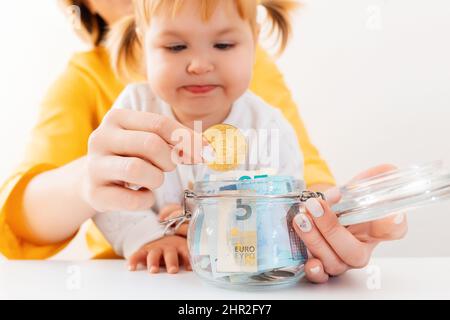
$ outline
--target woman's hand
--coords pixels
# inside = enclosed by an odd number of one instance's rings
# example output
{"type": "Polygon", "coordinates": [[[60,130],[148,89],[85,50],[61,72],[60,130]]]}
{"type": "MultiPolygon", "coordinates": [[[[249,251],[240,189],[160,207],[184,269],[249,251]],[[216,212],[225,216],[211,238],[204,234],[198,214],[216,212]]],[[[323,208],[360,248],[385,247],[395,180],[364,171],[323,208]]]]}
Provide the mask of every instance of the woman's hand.
{"type": "Polygon", "coordinates": [[[90,136],[88,145],[87,166],[87,173],[82,185],[82,195],[86,202],[98,212],[103,212],[120,210],[131,211],[141,210],[150,208],[154,202],[153,190],[161,186],[164,180],[164,172],[174,171],[177,163],[202,163],[202,145],[206,145],[201,136],[173,119],[156,114],[124,109],[111,109],[104,118],[100,126],[90,136]],[[199,141],[200,148],[192,148],[192,141],[199,141]],[[131,190],[128,185],[142,186],[139,190],[131,190]]]}
{"type": "Polygon", "coordinates": [[[147,267],[148,272],[153,273],[159,273],[161,265],[165,266],[168,273],[173,274],[178,273],[180,265],[184,265],[186,270],[190,271],[192,270],[189,259],[189,255],[186,238],[178,236],[168,236],[149,243],[145,245],[130,257],[128,264],[128,269],[131,271],[136,271],[139,264],[147,267]]]}
{"type": "MultiPolygon", "coordinates": [[[[379,220],[351,226],[347,228],[340,224],[336,215],[329,206],[339,201],[340,196],[337,189],[330,189],[326,194],[331,203],[316,199],[309,199],[306,203],[307,213],[297,215],[294,221],[294,228],[307,247],[310,253],[310,257],[305,266],[306,278],[312,282],[319,283],[326,282],[330,276],[338,276],[353,268],[363,268],[368,264],[373,250],[380,241],[396,240],[403,238],[407,231],[407,224],[405,214],[400,214],[379,220]]],[[[352,181],[362,179],[395,169],[392,165],[383,165],[368,170],[355,177],[352,181]]]]}

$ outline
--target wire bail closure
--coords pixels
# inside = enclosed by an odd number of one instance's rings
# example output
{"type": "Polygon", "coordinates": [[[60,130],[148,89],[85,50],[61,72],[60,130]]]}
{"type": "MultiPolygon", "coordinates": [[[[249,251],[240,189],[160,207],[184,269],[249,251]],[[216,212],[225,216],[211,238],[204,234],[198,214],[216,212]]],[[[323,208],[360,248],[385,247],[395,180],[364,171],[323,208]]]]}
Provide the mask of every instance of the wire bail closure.
{"type": "Polygon", "coordinates": [[[325,196],[322,192],[304,191],[299,194],[297,193],[292,193],[281,195],[238,195],[240,194],[233,195],[227,194],[219,195],[197,195],[192,191],[188,189],[184,191],[183,204],[183,215],[178,216],[159,223],[166,226],[165,227],[164,235],[174,235],[181,225],[191,220],[192,216],[192,212],[188,208],[187,203],[188,199],[199,199],[222,198],[237,198],[256,199],[260,198],[271,199],[297,199],[301,202],[305,202],[311,198],[320,198],[326,201],[325,196]]]}

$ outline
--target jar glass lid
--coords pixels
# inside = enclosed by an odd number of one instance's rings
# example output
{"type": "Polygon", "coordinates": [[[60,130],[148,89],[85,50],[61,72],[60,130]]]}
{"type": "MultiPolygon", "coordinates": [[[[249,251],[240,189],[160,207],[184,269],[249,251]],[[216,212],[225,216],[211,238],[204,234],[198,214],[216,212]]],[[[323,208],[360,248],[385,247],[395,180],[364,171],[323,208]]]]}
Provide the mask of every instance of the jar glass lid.
{"type": "Polygon", "coordinates": [[[450,171],[446,171],[443,166],[442,162],[437,161],[428,164],[411,166],[406,168],[394,170],[369,178],[351,182],[341,187],[340,190],[342,198],[339,203],[332,206],[332,210],[338,215],[340,223],[344,225],[351,225],[380,219],[393,214],[407,211],[444,200],[450,199],[450,171]]]}

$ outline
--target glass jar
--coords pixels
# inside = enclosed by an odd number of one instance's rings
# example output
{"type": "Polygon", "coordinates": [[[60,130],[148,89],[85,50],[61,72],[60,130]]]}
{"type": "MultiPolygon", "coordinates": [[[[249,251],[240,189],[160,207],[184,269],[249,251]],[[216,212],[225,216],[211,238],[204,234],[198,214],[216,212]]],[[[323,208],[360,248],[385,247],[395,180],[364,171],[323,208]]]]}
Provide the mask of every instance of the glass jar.
{"type": "Polygon", "coordinates": [[[304,264],[307,259],[307,249],[292,227],[293,218],[304,209],[303,202],[312,197],[323,197],[321,193],[305,192],[303,182],[287,177],[271,177],[250,180],[198,182],[194,186],[194,190],[185,192],[185,211],[190,219],[188,235],[188,243],[193,270],[203,279],[216,285],[227,286],[270,286],[296,283],[304,274],[304,264]]]}
{"type": "MultiPolygon", "coordinates": [[[[306,191],[304,183],[290,177],[264,176],[254,179],[245,176],[237,181],[208,181],[195,183],[192,190],[185,190],[184,215],[165,222],[168,230],[175,229],[189,219],[188,243],[193,271],[205,280],[216,285],[231,287],[241,286],[250,287],[285,285],[295,283],[304,275],[304,265],[307,259],[307,249],[293,229],[292,222],[295,216],[300,213],[305,213],[304,203],[311,197],[325,199],[324,194],[306,191]]],[[[445,200],[450,200],[450,173],[443,168],[442,162],[438,161],[429,164],[413,166],[388,172],[372,177],[350,183],[340,187],[341,200],[331,208],[338,217],[341,224],[345,226],[381,219],[391,214],[408,212],[419,207],[445,200]]]]}

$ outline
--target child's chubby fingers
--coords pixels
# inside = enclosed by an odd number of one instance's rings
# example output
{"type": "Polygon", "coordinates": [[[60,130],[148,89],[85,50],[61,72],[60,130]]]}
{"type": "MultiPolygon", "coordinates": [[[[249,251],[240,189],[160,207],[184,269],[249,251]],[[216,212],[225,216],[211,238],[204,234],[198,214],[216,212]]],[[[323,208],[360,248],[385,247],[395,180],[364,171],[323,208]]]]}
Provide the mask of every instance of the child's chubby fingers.
{"type": "MultiPolygon", "coordinates": [[[[183,215],[183,209],[180,204],[173,203],[167,205],[159,211],[159,221],[163,222],[183,215]]],[[[175,233],[175,234],[179,236],[186,237],[187,235],[189,224],[187,223],[183,223],[182,225],[178,227],[175,233]]]]}
{"type": "Polygon", "coordinates": [[[168,204],[161,209],[159,213],[159,217],[160,221],[164,221],[169,219],[174,218],[182,214],[183,212],[183,210],[180,204],[174,203],[170,203],[172,204],[168,204]]]}
{"type": "Polygon", "coordinates": [[[144,265],[146,264],[147,252],[148,251],[144,250],[141,249],[132,255],[129,259],[127,263],[129,272],[130,271],[136,271],[138,267],[140,264],[144,265]]]}
{"type": "Polygon", "coordinates": [[[177,203],[169,203],[161,209],[159,213],[159,217],[160,221],[164,221],[168,219],[173,216],[174,212],[176,212],[183,209],[182,208],[181,205],[177,203]]]}
{"type": "Polygon", "coordinates": [[[178,273],[179,269],[179,261],[178,252],[176,248],[171,246],[167,246],[169,247],[164,248],[163,253],[166,269],[169,274],[173,274],[178,273]]]}
{"type": "Polygon", "coordinates": [[[159,248],[153,248],[147,252],[147,269],[149,273],[159,273],[160,269],[160,264],[163,253],[163,249],[159,248]]]}
{"type": "Polygon", "coordinates": [[[167,236],[151,242],[145,245],[129,258],[129,269],[133,271],[137,269],[138,265],[142,263],[147,266],[148,273],[160,273],[160,266],[164,264],[168,273],[171,274],[178,273],[181,259],[187,270],[191,270],[190,266],[189,257],[186,238],[178,236],[167,236]]]}
{"type": "Polygon", "coordinates": [[[182,236],[183,237],[187,237],[188,230],[189,226],[189,223],[187,222],[185,223],[184,223],[180,226],[179,227],[176,231],[176,235],[182,236]]]}
{"type": "Polygon", "coordinates": [[[183,247],[178,248],[178,252],[181,259],[185,268],[185,270],[190,271],[192,271],[192,268],[189,257],[189,252],[187,246],[183,246],[183,247]]]}
{"type": "MultiPolygon", "coordinates": [[[[168,204],[168,205],[161,209],[159,216],[160,221],[166,221],[180,216],[183,215],[183,208],[178,204],[168,204]]],[[[178,227],[175,234],[181,236],[186,237],[187,235],[189,223],[183,223],[182,225],[178,227]]]]}
{"type": "Polygon", "coordinates": [[[329,276],[326,272],[325,274],[324,268],[322,263],[319,259],[313,258],[309,258],[305,265],[305,271],[306,277],[310,282],[319,284],[328,282],[329,276]]]}

